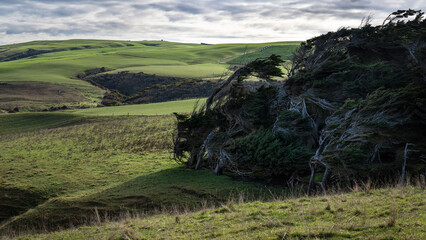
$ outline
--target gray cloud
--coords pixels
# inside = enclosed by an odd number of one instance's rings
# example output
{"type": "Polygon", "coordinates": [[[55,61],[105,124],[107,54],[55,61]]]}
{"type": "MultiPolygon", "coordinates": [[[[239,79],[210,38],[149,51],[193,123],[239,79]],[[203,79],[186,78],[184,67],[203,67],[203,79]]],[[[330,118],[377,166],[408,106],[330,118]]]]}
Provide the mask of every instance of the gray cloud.
{"type": "Polygon", "coordinates": [[[398,9],[412,8],[417,9],[426,7],[424,1],[416,0],[399,1],[395,0],[384,0],[380,2],[372,0],[326,0],[322,1],[306,0],[190,0],[143,0],[130,0],[126,1],[114,0],[21,0],[0,0],[0,44],[47,38],[51,39],[80,38],[116,38],[137,40],[146,39],[162,39],[186,42],[197,42],[201,40],[205,42],[224,42],[231,41],[252,42],[296,40],[303,40],[328,31],[332,31],[343,26],[358,26],[364,16],[371,15],[375,17],[376,24],[381,22],[389,13],[398,9]]]}
{"type": "Polygon", "coordinates": [[[52,16],[63,17],[67,17],[79,15],[82,15],[88,12],[89,12],[89,10],[80,8],[72,7],[57,7],[57,8],[52,11],[51,11],[50,15],[52,16]]]}
{"type": "Polygon", "coordinates": [[[155,9],[167,12],[178,12],[190,14],[198,14],[202,13],[205,9],[197,7],[193,4],[182,3],[169,2],[165,2],[161,3],[141,4],[135,4],[131,6],[137,9],[155,9]]]}

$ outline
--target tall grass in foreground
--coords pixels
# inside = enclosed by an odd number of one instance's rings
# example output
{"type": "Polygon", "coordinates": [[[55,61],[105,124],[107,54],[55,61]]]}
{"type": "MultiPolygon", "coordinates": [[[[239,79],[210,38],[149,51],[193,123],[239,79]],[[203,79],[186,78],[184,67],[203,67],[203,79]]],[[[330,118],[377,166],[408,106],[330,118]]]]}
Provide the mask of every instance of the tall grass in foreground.
{"type": "Polygon", "coordinates": [[[375,188],[373,184],[366,183],[358,185],[350,192],[342,192],[335,189],[328,193],[310,197],[294,195],[293,197],[287,196],[283,199],[277,196],[275,200],[267,202],[255,201],[244,195],[239,195],[219,205],[206,205],[201,209],[195,212],[175,206],[158,210],[156,215],[150,216],[140,212],[123,211],[119,217],[113,219],[106,216],[101,217],[94,208],[92,220],[84,227],[80,227],[65,231],[24,237],[18,239],[424,239],[426,235],[426,207],[424,202],[425,194],[424,190],[425,186],[424,177],[418,177],[415,186],[408,185],[404,186],[391,184],[383,188],[375,188]]]}

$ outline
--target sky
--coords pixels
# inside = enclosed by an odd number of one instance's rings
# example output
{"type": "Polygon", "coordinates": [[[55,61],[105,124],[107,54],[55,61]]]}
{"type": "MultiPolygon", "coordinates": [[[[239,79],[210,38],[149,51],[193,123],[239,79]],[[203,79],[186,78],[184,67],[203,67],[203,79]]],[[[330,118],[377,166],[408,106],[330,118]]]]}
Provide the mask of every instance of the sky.
{"type": "Polygon", "coordinates": [[[344,27],[358,27],[363,17],[372,16],[372,25],[379,25],[390,13],[399,9],[426,9],[426,0],[326,0],[322,1],[304,0],[193,0],[78,0],[0,0],[0,45],[37,40],[88,39],[141,40],[160,40],[193,43],[246,43],[303,40],[344,27]]]}

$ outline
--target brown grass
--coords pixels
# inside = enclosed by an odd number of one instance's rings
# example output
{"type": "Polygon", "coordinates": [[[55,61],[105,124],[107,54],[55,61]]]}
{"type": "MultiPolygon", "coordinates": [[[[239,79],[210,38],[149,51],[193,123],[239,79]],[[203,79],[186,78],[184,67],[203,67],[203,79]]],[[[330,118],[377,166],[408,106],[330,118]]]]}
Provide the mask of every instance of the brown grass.
{"type": "Polygon", "coordinates": [[[8,82],[0,85],[0,109],[12,109],[16,107],[39,105],[50,104],[57,104],[75,102],[81,102],[88,101],[82,95],[75,90],[72,89],[63,85],[55,84],[51,83],[35,82],[8,82]]]}

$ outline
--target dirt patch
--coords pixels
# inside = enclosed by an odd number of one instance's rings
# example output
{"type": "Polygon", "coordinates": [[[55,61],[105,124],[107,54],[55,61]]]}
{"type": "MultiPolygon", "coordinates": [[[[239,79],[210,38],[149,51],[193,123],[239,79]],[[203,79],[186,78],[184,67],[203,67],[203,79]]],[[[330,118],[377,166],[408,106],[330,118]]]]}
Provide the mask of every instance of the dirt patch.
{"type": "Polygon", "coordinates": [[[75,102],[80,102],[87,101],[82,95],[75,90],[65,86],[57,84],[37,82],[9,82],[5,83],[3,82],[0,86],[0,109],[10,110],[18,107],[39,105],[50,104],[57,104],[75,102]]]}

